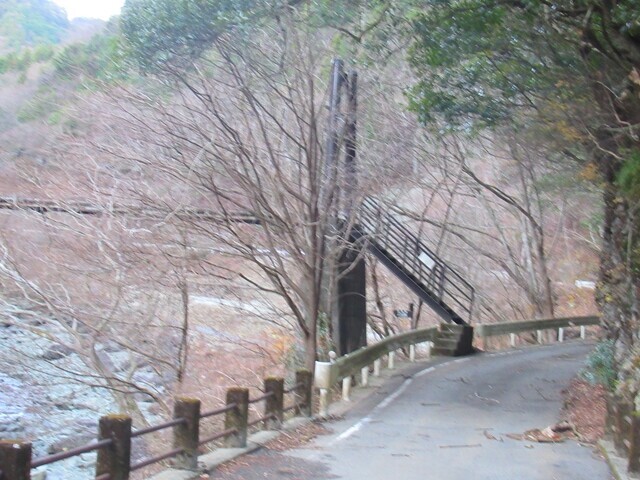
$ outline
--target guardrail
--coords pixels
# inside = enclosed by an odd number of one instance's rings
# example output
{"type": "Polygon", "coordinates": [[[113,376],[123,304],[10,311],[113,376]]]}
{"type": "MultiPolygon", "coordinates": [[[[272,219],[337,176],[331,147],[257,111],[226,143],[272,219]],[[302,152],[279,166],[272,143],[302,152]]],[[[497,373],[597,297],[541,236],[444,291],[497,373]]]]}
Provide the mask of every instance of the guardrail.
{"type": "MultiPolygon", "coordinates": [[[[315,386],[319,391],[320,395],[319,404],[319,415],[323,417],[328,415],[328,409],[330,400],[329,395],[333,386],[342,380],[342,400],[349,400],[352,384],[352,376],[359,373],[361,377],[361,385],[367,386],[370,367],[373,364],[373,376],[379,376],[382,356],[388,355],[389,368],[393,369],[395,360],[395,352],[402,348],[409,347],[410,362],[415,360],[415,345],[426,342],[433,342],[438,334],[439,329],[434,327],[406,332],[389,337],[373,345],[365,347],[342,357],[326,362],[315,362],[315,386]]],[[[511,335],[511,345],[515,346],[518,333],[537,331],[538,342],[542,344],[542,331],[558,328],[558,339],[561,343],[564,339],[564,332],[566,328],[580,328],[580,337],[584,339],[586,335],[586,326],[600,325],[600,318],[596,316],[557,318],[494,324],[483,324],[474,326],[474,336],[483,340],[483,344],[486,350],[491,337],[506,335],[511,335]]]]}
{"type": "Polygon", "coordinates": [[[329,397],[330,390],[338,381],[342,380],[342,398],[348,400],[350,395],[352,375],[361,373],[361,382],[363,386],[368,385],[369,368],[372,364],[374,377],[380,375],[381,359],[384,355],[388,355],[388,367],[393,370],[395,359],[395,351],[408,346],[410,361],[415,361],[415,344],[427,342],[433,342],[438,332],[438,327],[415,330],[388,337],[381,341],[371,346],[363,348],[330,362],[315,362],[315,385],[320,391],[319,416],[324,417],[328,415],[329,397]]]}
{"type": "Polygon", "coordinates": [[[505,335],[510,335],[511,339],[511,346],[515,346],[518,333],[535,331],[537,334],[537,339],[538,343],[542,343],[542,332],[545,330],[558,329],[558,341],[562,342],[564,339],[564,328],[580,327],[580,336],[583,340],[586,335],[586,326],[595,325],[600,325],[600,317],[596,316],[585,316],[583,317],[573,317],[546,319],[492,324],[482,324],[474,326],[474,336],[482,339],[484,348],[488,350],[489,342],[489,337],[505,335]]]}
{"type": "Polygon", "coordinates": [[[126,415],[108,415],[100,418],[98,439],[84,446],[49,456],[33,459],[31,443],[18,440],[0,440],[0,480],[30,480],[31,470],[89,452],[97,451],[95,480],[128,480],[131,472],[173,457],[175,468],[195,471],[198,467],[199,447],[217,440],[225,439],[225,446],[231,448],[243,448],[247,446],[248,428],[262,424],[265,429],[278,429],[282,423],[286,412],[307,416],[311,416],[312,375],[310,371],[302,370],[296,373],[296,384],[285,390],[283,378],[269,377],[264,380],[264,394],[250,400],[248,388],[231,388],[227,390],[226,406],[202,413],[200,400],[192,398],[177,398],[174,405],[173,419],[168,422],[133,431],[131,418],[126,415]],[[132,463],[131,439],[170,428],[173,429],[173,448],[161,454],[132,463]],[[224,414],[224,430],[206,438],[200,438],[201,420],[224,414]],[[249,405],[264,402],[264,415],[254,419],[249,419],[249,405]],[[293,401],[287,407],[284,402],[286,393],[293,395],[293,401]]]}

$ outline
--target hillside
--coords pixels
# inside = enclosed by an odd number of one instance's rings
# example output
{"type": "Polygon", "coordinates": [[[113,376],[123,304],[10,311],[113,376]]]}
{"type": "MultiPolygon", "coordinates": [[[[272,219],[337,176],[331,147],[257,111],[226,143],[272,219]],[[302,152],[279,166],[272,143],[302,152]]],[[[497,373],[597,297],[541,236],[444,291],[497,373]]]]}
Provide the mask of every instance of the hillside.
{"type": "Polygon", "coordinates": [[[1,0],[0,5],[0,53],[8,51],[41,44],[56,44],[61,42],[67,34],[70,24],[65,11],[49,0],[1,0]]]}

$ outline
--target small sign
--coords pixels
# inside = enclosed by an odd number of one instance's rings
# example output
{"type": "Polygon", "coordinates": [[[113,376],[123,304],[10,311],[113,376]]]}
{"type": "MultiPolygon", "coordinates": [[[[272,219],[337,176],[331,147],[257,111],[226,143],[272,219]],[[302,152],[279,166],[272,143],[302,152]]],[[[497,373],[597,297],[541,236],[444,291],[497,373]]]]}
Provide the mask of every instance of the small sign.
{"type": "Polygon", "coordinates": [[[421,262],[430,270],[432,270],[436,263],[434,259],[425,252],[423,250],[418,257],[421,262]]]}
{"type": "Polygon", "coordinates": [[[394,313],[395,317],[400,318],[412,318],[412,312],[409,310],[394,310],[394,313]]]}

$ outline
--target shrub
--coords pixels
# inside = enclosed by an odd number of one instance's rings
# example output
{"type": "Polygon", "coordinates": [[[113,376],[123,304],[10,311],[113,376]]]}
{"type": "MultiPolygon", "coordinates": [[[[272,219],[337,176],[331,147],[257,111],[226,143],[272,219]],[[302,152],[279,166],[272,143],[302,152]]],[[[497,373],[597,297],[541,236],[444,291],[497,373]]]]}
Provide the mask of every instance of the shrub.
{"type": "Polygon", "coordinates": [[[581,373],[582,377],[592,384],[601,384],[610,391],[614,391],[616,384],[616,372],[614,354],[614,344],[613,340],[606,340],[596,345],[594,350],[589,356],[586,361],[585,367],[581,373]]]}

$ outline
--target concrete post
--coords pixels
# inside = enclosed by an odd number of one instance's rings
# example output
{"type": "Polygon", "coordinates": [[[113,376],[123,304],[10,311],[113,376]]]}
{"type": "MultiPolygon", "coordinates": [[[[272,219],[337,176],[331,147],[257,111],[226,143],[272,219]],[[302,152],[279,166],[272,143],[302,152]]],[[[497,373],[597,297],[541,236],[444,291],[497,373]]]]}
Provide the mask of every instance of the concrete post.
{"type": "Polygon", "coordinates": [[[369,383],[369,368],[368,366],[361,368],[361,383],[363,387],[367,387],[369,383]]]}
{"type": "Polygon", "coordinates": [[[538,344],[542,344],[543,342],[542,330],[538,330],[536,331],[537,337],[537,342],[538,344]]]}
{"type": "Polygon", "coordinates": [[[345,401],[350,401],[351,385],[351,376],[348,376],[342,379],[342,399],[345,401]]]}
{"type": "Polygon", "coordinates": [[[99,421],[99,440],[107,439],[111,439],[112,443],[107,447],[98,450],[96,466],[96,477],[105,474],[109,474],[111,480],[128,480],[130,472],[131,450],[131,430],[132,422],[130,417],[122,414],[115,414],[101,417],[99,421]]]}
{"type": "Polygon", "coordinates": [[[390,352],[388,355],[388,369],[391,370],[395,369],[395,359],[396,353],[394,352],[390,352]]]}
{"type": "Polygon", "coordinates": [[[558,340],[561,344],[564,340],[564,328],[559,328],[558,333],[558,340]]]}
{"type": "Polygon", "coordinates": [[[510,336],[510,341],[511,347],[515,347],[516,345],[516,335],[515,333],[511,333],[510,336]]]}
{"type": "Polygon", "coordinates": [[[174,465],[179,469],[193,470],[197,469],[199,438],[199,433],[200,413],[201,403],[199,399],[182,397],[175,400],[173,419],[183,418],[186,421],[173,427],[173,442],[174,448],[180,448],[184,451],[176,457],[174,465]]]}
{"type": "Polygon", "coordinates": [[[31,443],[23,442],[16,440],[0,440],[0,469],[2,472],[1,480],[30,480],[32,450],[31,443]]]}
{"type": "Polygon", "coordinates": [[[326,418],[328,415],[329,401],[330,403],[329,390],[322,388],[318,390],[320,391],[319,401],[319,416],[322,418],[326,418]]]}
{"type": "Polygon", "coordinates": [[[584,325],[580,327],[580,338],[584,340],[586,337],[586,325],[585,327],[584,325]]]}
{"type": "Polygon", "coordinates": [[[378,377],[380,376],[381,368],[381,361],[380,359],[376,359],[374,362],[374,369],[373,373],[374,377],[378,377]]]}
{"type": "Polygon", "coordinates": [[[410,362],[415,362],[416,354],[416,348],[413,344],[409,346],[409,358],[410,362]]]}
{"type": "Polygon", "coordinates": [[[275,430],[281,427],[283,420],[284,394],[284,378],[269,377],[264,380],[264,392],[273,394],[265,400],[265,417],[271,416],[265,423],[265,429],[275,430]]]}
{"type": "Polygon", "coordinates": [[[236,429],[235,433],[228,436],[226,440],[226,446],[229,448],[244,448],[247,444],[248,404],[249,398],[249,390],[246,388],[231,388],[227,390],[226,401],[227,405],[235,404],[235,407],[226,412],[225,421],[225,430],[236,429]]]}

